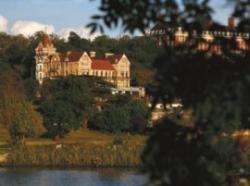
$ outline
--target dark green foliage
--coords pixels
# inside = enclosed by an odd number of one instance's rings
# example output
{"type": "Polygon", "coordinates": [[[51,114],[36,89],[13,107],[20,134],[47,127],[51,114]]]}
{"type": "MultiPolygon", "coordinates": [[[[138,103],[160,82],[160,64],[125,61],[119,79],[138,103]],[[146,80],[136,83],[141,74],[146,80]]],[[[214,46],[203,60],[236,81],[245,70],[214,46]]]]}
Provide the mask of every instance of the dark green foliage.
{"type": "Polygon", "coordinates": [[[50,136],[58,136],[62,137],[73,129],[75,128],[79,128],[82,120],[84,119],[82,118],[76,118],[76,114],[73,111],[73,106],[69,104],[62,101],[56,101],[49,100],[51,101],[46,101],[41,104],[41,108],[44,119],[44,124],[50,136]]]}
{"type": "Polygon", "coordinates": [[[122,107],[110,106],[106,108],[101,112],[94,116],[94,120],[93,122],[94,128],[104,131],[115,133],[117,133],[128,130],[130,128],[129,115],[126,109],[127,108],[122,107]]]}
{"type": "Polygon", "coordinates": [[[127,131],[133,133],[141,134],[145,133],[148,122],[150,116],[150,112],[149,109],[145,103],[139,100],[132,100],[131,97],[127,96],[117,96],[112,98],[111,98],[104,109],[94,114],[90,120],[89,125],[90,128],[96,129],[109,132],[116,133],[127,131]]]}
{"type": "Polygon", "coordinates": [[[167,119],[156,127],[148,142],[148,144],[143,154],[142,161],[143,159],[144,170],[148,171],[149,169],[151,183],[160,186],[180,186],[184,185],[191,186],[205,186],[209,185],[218,186],[228,185],[227,180],[227,171],[233,159],[233,155],[231,149],[233,144],[230,138],[226,137],[219,139],[221,137],[215,137],[211,140],[203,139],[203,136],[193,129],[183,127],[173,121],[167,119]]]}
{"type": "Polygon", "coordinates": [[[133,100],[129,102],[126,107],[127,107],[129,111],[131,127],[130,131],[134,133],[140,134],[144,134],[146,131],[147,126],[148,128],[148,122],[150,118],[151,113],[150,112],[149,108],[143,101],[137,100],[133,100]]]}
{"type": "Polygon", "coordinates": [[[31,78],[28,78],[23,81],[23,82],[25,90],[25,93],[27,97],[30,101],[33,101],[37,99],[37,97],[39,89],[39,85],[37,81],[35,79],[31,78]]]}
{"type": "Polygon", "coordinates": [[[233,14],[235,17],[239,19],[239,25],[238,23],[239,28],[243,31],[248,32],[250,31],[250,14],[249,16],[250,1],[248,0],[228,0],[230,3],[230,1],[234,3],[235,6],[233,14]]]}
{"type": "Polygon", "coordinates": [[[0,72],[5,72],[10,70],[11,69],[10,65],[5,62],[1,61],[0,62],[0,72]]]}
{"type": "Polygon", "coordinates": [[[102,14],[92,16],[93,22],[86,26],[91,28],[93,32],[97,30],[103,31],[103,26],[99,23],[102,21],[108,28],[112,28],[117,27],[120,23],[124,26],[124,30],[127,31],[133,32],[138,29],[144,33],[146,28],[147,28],[153,23],[159,20],[163,21],[166,19],[172,19],[176,21],[178,13],[178,5],[174,0],[155,1],[151,2],[151,0],[138,0],[140,1],[129,0],[125,2],[122,0],[113,1],[111,0],[106,0],[101,3],[100,10],[102,14]],[[163,12],[166,12],[165,16],[163,12]]]}
{"type": "MultiPolygon", "coordinates": [[[[226,180],[229,171],[237,171],[237,164],[233,161],[231,156],[236,149],[232,141],[222,136],[229,136],[235,131],[244,128],[249,128],[250,100],[248,95],[250,90],[249,73],[249,52],[234,52],[238,49],[235,41],[236,37],[228,38],[216,37],[212,44],[219,43],[222,51],[222,56],[211,52],[210,45],[208,51],[197,52],[197,44],[201,41],[199,37],[202,30],[206,30],[210,24],[220,26],[212,21],[212,11],[209,0],[185,0],[181,1],[169,0],[139,0],[135,1],[129,0],[125,3],[121,0],[116,1],[108,0],[101,3],[99,15],[93,16],[93,22],[89,26],[94,30],[104,25],[111,28],[119,22],[125,30],[132,32],[136,30],[143,32],[152,24],[163,23],[166,27],[181,26],[186,28],[188,32],[192,33],[193,29],[197,30],[197,37],[190,36],[185,44],[176,47],[170,46],[163,39],[164,52],[155,60],[156,78],[149,90],[154,96],[156,102],[160,100],[165,103],[180,98],[185,109],[192,109],[193,115],[193,128],[184,128],[181,124],[174,121],[166,120],[156,129],[150,139],[143,157],[146,172],[150,174],[152,185],[167,185],[171,186],[186,185],[227,185],[226,180]]],[[[239,19],[239,26],[235,29],[249,31],[249,0],[236,1],[234,15],[239,19]]],[[[175,37],[169,33],[170,38],[175,37]]],[[[245,40],[248,45],[250,40],[245,40]]]]}
{"type": "Polygon", "coordinates": [[[70,34],[68,38],[68,43],[67,43],[71,50],[82,51],[89,51],[91,48],[91,42],[89,40],[82,38],[74,32],[70,32],[70,34]]]}
{"type": "Polygon", "coordinates": [[[87,81],[84,77],[71,77],[67,78],[61,78],[46,82],[45,83],[42,88],[42,93],[41,104],[40,108],[44,118],[45,127],[47,128],[48,132],[52,137],[57,135],[62,136],[66,134],[73,129],[79,129],[83,123],[84,119],[87,119],[87,116],[92,106],[93,98],[91,95],[90,88],[87,81]]]}

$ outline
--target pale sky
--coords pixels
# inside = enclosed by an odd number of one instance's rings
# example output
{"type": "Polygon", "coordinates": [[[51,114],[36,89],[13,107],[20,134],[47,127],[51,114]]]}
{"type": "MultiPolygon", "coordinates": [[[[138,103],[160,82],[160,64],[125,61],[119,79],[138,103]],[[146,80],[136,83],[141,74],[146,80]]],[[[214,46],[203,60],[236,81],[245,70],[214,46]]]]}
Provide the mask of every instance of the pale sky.
{"type": "MultiPolygon", "coordinates": [[[[0,31],[5,31],[12,34],[20,34],[29,35],[33,34],[36,30],[43,30],[47,27],[47,32],[54,32],[62,36],[66,37],[68,33],[72,30],[76,32],[80,35],[84,37],[88,37],[88,32],[85,28],[85,25],[89,23],[91,15],[92,15],[98,12],[98,7],[100,0],[91,1],[89,0],[0,0],[0,31]]],[[[231,11],[229,6],[226,6],[225,0],[212,0],[212,4],[215,10],[214,19],[226,25],[227,19],[231,11]]],[[[119,36],[122,32],[121,28],[116,30],[106,30],[106,34],[114,37],[119,36]]]]}

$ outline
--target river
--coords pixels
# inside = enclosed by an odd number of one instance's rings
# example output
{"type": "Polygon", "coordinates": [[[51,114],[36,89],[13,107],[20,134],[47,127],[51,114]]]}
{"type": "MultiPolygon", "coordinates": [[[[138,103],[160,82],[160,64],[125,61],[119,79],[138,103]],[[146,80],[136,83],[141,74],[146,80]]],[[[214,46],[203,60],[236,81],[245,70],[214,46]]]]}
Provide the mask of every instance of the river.
{"type": "Polygon", "coordinates": [[[55,169],[33,168],[0,168],[0,186],[143,186],[146,182],[146,176],[143,175],[134,170],[116,169],[70,169],[55,169]]]}

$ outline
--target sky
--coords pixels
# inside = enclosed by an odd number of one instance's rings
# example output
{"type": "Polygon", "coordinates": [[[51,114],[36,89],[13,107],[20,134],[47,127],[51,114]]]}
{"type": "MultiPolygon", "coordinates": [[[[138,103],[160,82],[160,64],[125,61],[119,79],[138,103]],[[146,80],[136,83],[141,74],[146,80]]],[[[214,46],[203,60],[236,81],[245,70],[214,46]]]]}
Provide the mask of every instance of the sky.
{"type": "MultiPolygon", "coordinates": [[[[98,33],[92,36],[89,36],[89,32],[85,27],[91,20],[91,15],[98,13],[98,8],[100,0],[91,1],[89,0],[0,0],[0,31],[7,32],[11,34],[22,34],[26,36],[30,36],[37,31],[41,30],[45,31],[49,33],[53,32],[66,39],[70,31],[74,31],[82,37],[89,38],[91,39],[100,34],[98,33]]],[[[221,23],[225,24],[227,23],[227,19],[230,14],[231,10],[230,6],[226,5],[225,0],[212,0],[211,4],[215,11],[214,19],[221,23]]],[[[106,30],[104,33],[112,37],[119,37],[122,33],[122,29],[121,28],[114,30],[106,30]]]]}

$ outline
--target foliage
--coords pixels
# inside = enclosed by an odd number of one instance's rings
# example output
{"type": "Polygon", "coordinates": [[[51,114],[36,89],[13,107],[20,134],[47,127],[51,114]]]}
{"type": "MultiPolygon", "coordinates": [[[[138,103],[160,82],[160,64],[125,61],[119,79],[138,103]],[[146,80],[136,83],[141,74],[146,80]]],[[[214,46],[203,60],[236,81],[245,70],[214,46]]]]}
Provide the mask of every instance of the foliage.
{"type": "Polygon", "coordinates": [[[148,126],[148,122],[150,118],[150,112],[149,108],[143,101],[137,100],[131,100],[126,106],[129,112],[130,117],[130,121],[131,125],[130,131],[134,133],[141,134],[145,134],[146,130],[148,126]]]}
{"type": "Polygon", "coordinates": [[[233,14],[235,17],[239,19],[239,29],[243,30],[241,31],[249,32],[250,30],[249,24],[250,22],[249,9],[250,5],[250,1],[248,0],[228,0],[230,3],[230,1],[234,3],[235,8],[233,14]]]}
{"type": "MultiPolygon", "coordinates": [[[[157,185],[227,185],[226,181],[227,175],[230,171],[237,171],[235,162],[231,161],[231,154],[236,149],[231,139],[225,139],[222,134],[230,136],[236,130],[249,127],[249,110],[250,102],[248,97],[249,87],[249,54],[239,49],[235,41],[236,37],[229,38],[217,37],[209,45],[208,50],[201,52],[197,50],[198,43],[202,40],[201,30],[208,30],[210,25],[219,25],[212,20],[212,11],[209,0],[187,0],[179,1],[171,0],[153,1],[149,0],[125,1],[119,0],[115,1],[107,0],[101,2],[99,15],[93,15],[93,22],[88,25],[94,31],[98,29],[103,30],[103,24],[109,28],[117,27],[119,22],[124,29],[133,32],[137,30],[144,32],[150,25],[159,24],[176,29],[178,25],[184,27],[190,34],[185,43],[177,46],[171,46],[163,39],[165,50],[155,61],[156,74],[153,88],[150,88],[156,101],[160,100],[165,103],[173,101],[176,97],[181,99],[185,110],[192,108],[194,124],[192,128],[186,128],[175,121],[165,120],[155,131],[150,139],[143,157],[146,172],[150,174],[151,183],[157,185]],[[217,43],[221,46],[221,54],[217,54],[211,51],[212,46],[217,43]],[[197,32],[196,36],[192,35],[194,28],[197,32]]],[[[234,14],[239,20],[238,30],[249,31],[249,1],[235,1],[236,4],[234,14]]],[[[171,40],[175,36],[166,29],[166,33],[171,40]]],[[[245,41],[249,48],[249,39],[245,41]]]]}
{"type": "Polygon", "coordinates": [[[25,90],[20,77],[15,72],[11,71],[6,71],[0,75],[0,123],[7,128],[9,128],[14,137],[21,131],[19,130],[25,130],[25,136],[32,136],[36,137],[41,135],[44,131],[42,118],[30,101],[27,98],[25,94],[25,90]],[[19,128],[23,126],[25,128],[19,128]]]}
{"type": "Polygon", "coordinates": [[[53,100],[49,100],[43,102],[40,107],[41,107],[42,114],[44,118],[44,125],[46,128],[48,132],[51,137],[59,136],[62,137],[66,134],[70,132],[70,130],[79,128],[83,119],[84,118],[77,118],[75,113],[74,113],[72,105],[66,103],[62,101],[53,100]]]}
{"type": "Polygon", "coordinates": [[[129,129],[130,128],[129,115],[125,107],[118,107],[111,105],[106,108],[101,112],[96,114],[92,119],[92,121],[90,121],[91,125],[91,127],[104,131],[106,131],[114,133],[118,133],[129,129]]]}
{"type": "Polygon", "coordinates": [[[139,133],[141,134],[145,132],[148,122],[150,116],[150,112],[149,109],[145,103],[139,100],[134,100],[129,96],[118,96],[111,98],[108,102],[106,106],[103,110],[98,112],[91,117],[90,121],[90,125],[89,123],[90,128],[98,129],[99,130],[106,131],[114,133],[118,133],[124,131],[128,131],[134,133],[139,133]]]}
{"type": "Polygon", "coordinates": [[[24,80],[23,81],[25,94],[27,98],[31,101],[33,101],[37,99],[39,89],[39,85],[37,81],[35,79],[31,78],[28,78],[24,80]]]}
{"type": "Polygon", "coordinates": [[[48,132],[51,136],[63,136],[73,129],[80,129],[83,120],[87,118],[87,114],[90,110],[92,106],[93,98],[91,97],[91,93],[86,79],[82,77],[70,77],[68,78],[62,78],[56,79],[52,81],[48,81],[43,84],[42,91],[42,95],[41,99],[40,108],[42,114],[44,118],[45,127],[47,128],[48,132]]]}
{"type": "Polygon", "coordinates": [[[150,170],[150,178],[152,185],[173,185],[177,186],[186,185],[190,186],[211,185],[216,185],[220,186],[224,185],[228,185],[227,179],[228,169],[233,167],[228,167],[232,162],[234,155],[231,149],[233,147],[232,139],[225,137],[222,139],[218,139],[221,137],[216,137],[211,140],[206,139],[194,129],[181,126],[174,121],[167,119],[160,124],[157,125],[152,134],[145,149],[142,157],[144,168],[146,171],[150,170]]]}
{"type": "Polygon", "coordinates": [[[42,118],[31,103],[27,99],[22,81],[18,74],[11,70],[1,73],[0,78],[0,122],[4,127],[8,128],[14,142],[21,138],[26,137],[37,137],[44,133],[45,131],[42,118]]]}
{"type": "Polygon", "coordinates": [[[11,137],[14,142],[19,142],[17,141],[22,140],[26,137],[38,137],[44,133],[45,131],[44,127],[43,126],[41,115],[33,109],[31,105],[24,103],[23,104],[19,106],[21,106],[20,110],[11,117],[13,117],[12,122],[10,128],[10,133],[11,137]]]}

